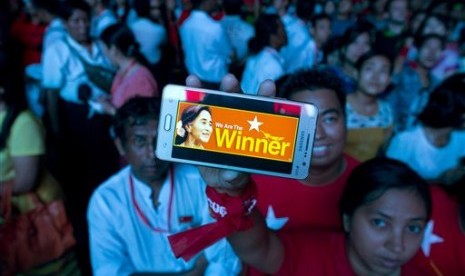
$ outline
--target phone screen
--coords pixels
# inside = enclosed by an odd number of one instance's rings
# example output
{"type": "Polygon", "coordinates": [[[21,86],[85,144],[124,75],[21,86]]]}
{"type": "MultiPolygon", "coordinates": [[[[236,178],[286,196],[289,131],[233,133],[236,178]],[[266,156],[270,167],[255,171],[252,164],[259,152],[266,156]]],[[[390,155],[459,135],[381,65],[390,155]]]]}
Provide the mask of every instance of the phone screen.
{"type": "Polygon", "coordinates": [[[302,106],[296,104],[270,101],[258,101],[254,99],[235,97],[228,97],[186,89],[185,94],[177,103],[176,124],[176,129],[172,138],[173,142],[172,157],[176,159],[184,159],[201,162],[217,162],[223,165],[238,167],[245,167],[255,170],[264,170],[287,174],[292,174],[294,155],[301,111],[302,106]]]}

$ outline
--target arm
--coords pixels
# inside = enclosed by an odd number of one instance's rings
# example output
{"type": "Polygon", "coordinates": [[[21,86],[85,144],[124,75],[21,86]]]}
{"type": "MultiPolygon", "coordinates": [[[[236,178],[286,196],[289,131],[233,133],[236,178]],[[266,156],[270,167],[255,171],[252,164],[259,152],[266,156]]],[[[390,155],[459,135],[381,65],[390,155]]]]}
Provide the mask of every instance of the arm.
{"type": "Polygon", "coordinates": [[[48,89],[45,91],[46,97],[46,112],[47,112],[50,125],[53,136],[58,134],[60,130],[59,123],[58,105],[59,97],[59,92],[56,90],[48,89]]]}
{"type": "Polygon", "coordinates": [[[34,187],[37,182],[40,175],[40,171],[41,155],[35,155],[31,156],[26,156],[12,157],[15,174],[15,181],[13,189],[13,193],[17,194],[21,193],[25,193],[31,191],[34,187]]]}
{"type": "MultiPolygon", "coordinates": [[[[266,273],[276,273],[281,266],[284,260],[284,249],[283,245],[278,237],[266,227],[264,218],[256,210],[251,213],[254,224],[252,228],[248,230],[234,233],[227,238],[238,257],[246,263],[266,273]]],[[[249,176],[245,174],[237,172],[205,167],[199,168],[206,184],[216,189],[220,193],[226,193],[232,196],[239,196],[249,182],[249,176]]]]}

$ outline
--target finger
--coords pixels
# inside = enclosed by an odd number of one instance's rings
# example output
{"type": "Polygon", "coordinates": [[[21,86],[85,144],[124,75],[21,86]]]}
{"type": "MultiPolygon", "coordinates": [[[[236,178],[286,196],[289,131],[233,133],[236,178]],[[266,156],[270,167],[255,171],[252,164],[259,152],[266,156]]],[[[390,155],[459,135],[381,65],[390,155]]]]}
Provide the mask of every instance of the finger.
{"type": "Polygon", "coordinates": [[[222,78],[220,85],[220,90],[230,92],[240,93],[241,91],[240,87],[240,83],[237,79],[233,74],[227,74],[226,76],[222,78]]]}
{"type": "Polygon", "coordinates": [[[185,83],[186,81],[186,86],[192,87],[201,88],[202,86],[200,79],[196,76],[191,74],[187,77],[186,78],[185,83]]]}
{"type": "Polygon", "coordinates": [[[269,79],[262,82],[259,87],[258,94],[258,95],[262,96],[271,97],[275,97],[276,95],[276,90],[277,90],[275,82],[269,79]]]}

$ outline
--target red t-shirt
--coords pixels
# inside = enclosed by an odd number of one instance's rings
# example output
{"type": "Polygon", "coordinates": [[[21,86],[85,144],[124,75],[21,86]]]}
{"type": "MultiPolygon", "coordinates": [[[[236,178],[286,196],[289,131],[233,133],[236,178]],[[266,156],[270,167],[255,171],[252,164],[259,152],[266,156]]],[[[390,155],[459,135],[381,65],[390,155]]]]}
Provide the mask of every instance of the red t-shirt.
{"type": "Polygon", "coordinates": [[[341,218],[339,210],[339,201],[341,197],[348,177],[350,173],[360,162],[351,157],[345,155],[346,164],[346,168],[342,175],[334,182],[321,186],[308,186],[301,183],[297,180],[261,175],[253,175],[252,177],[257,185],[258,198],[258,209],[264,216],[268,216],[267,221],[269,228],[276,230],[284,230],[307,229],[320,230],[324,229],[333,230],[341,230],[341,218]],[[274,219],[272,214],[274,210],[274,219]]]}
{"type": "Polygon", "coordinates": [[[431,186],[431,193],[433,205],[432,219],[428,224],[425,230],[425,236],[422,245],[422,249],[413,260],[416,264],[430,270],[437,275],[465,275],[465,233],[462,232],[458,221],[459,215],[459,204],[445,193],[439,186],[431,186]]]}
{"type": "MultiPolygon", "coordinates": [[[[290,232],[286,233],[282,232],[279,235],[284,245],[285,255],[284,261],[279,271],[274,275],[292,275],[299,276],[314,275],[337,276],[355,276],[346,253],[345,233],[336,231],[334,232],[298,231],[300,232],[290,232]]],[[[402,267],[401,275],[412,276],[420,275],[422,276],[431,275],[417,267],[411,261],[402,267]]]]}

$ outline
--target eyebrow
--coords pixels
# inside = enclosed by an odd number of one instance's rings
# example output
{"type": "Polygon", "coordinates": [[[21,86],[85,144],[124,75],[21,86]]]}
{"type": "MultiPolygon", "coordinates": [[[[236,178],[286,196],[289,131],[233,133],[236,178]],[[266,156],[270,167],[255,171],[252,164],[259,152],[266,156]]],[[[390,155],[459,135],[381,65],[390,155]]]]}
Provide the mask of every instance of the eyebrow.
{"type": "MultiPolygon", "coordinates": [[[[386,214],[379,210],[377,210],[374,212],[378,215],[379,215],[384,218],[388,219],[392,219],[392,217],[390,215],[386,214]]],[[[425,217],[413,217],[415,218],[410,218],[409,221],[425,221],[428,219],[425,217]]]]}
{"type": "Polygon", "coordinates": [[[327,109],[321,112],[321,114],[322,116],[328,114],[332,113],[341,114],[341,113],[340,109],[334,108],[329,108],[331,109],[327,109]]]}

